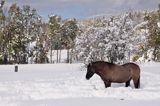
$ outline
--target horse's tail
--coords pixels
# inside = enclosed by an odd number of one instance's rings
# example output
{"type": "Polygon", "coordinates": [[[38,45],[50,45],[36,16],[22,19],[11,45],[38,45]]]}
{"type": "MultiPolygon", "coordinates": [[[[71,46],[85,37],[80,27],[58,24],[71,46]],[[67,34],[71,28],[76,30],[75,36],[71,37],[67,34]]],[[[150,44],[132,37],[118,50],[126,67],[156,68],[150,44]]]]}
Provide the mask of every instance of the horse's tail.
{"type": "Polygon", "coordinates": [[[140,88],[140,70],[132,70],[132,77],[135,87],[136,88],[140,88]],[[133,71],[137,71],[135,72],[133,74],[133,71]]]}

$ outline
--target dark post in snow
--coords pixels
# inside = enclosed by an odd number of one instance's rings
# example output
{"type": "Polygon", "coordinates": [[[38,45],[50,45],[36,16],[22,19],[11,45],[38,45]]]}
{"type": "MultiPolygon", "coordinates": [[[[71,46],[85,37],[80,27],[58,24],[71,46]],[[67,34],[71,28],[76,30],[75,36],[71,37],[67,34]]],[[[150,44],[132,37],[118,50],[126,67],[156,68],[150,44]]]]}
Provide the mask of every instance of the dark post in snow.
{"type": "Polygon", "coordinates": [[[18,72],[18,65],[16,63],[15,68],[15,72],[18,72]]]}

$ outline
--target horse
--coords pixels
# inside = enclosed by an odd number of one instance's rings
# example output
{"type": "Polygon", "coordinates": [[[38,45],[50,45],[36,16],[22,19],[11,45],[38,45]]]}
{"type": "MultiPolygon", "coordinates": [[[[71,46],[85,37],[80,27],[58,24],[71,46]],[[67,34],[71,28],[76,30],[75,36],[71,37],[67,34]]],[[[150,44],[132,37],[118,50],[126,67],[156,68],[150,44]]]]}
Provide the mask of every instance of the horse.
{"type": "Polygon", "coordinates": [[[114,83],[126,83],[125,87],[126,86],[127,88],[130,84],[131,79],[133,80],[135,88],[139,88],[140,86],[140,70],[139,66],[134,63],[128,63],[121,65],[116,64],[103,61],[95,61],[97,62],[92,62],[87,65],[87,69],[86,78],[88,80],[95,74],[99,75],[103,81],[106,88],[111,86],[112,81],[114,83]]]}

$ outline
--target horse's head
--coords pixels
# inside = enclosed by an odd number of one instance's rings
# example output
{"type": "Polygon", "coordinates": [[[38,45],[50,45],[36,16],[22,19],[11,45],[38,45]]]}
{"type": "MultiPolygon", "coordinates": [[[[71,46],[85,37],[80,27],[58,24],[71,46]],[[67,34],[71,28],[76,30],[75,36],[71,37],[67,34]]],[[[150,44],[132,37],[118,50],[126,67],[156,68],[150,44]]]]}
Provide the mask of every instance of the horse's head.
{"type": "Polygon", "coordinates": [[[92,63],[89,63],[87,67],[87,71],[86,78],[88,80],[94,75],[95,71],[95,70],[92,63]]]}

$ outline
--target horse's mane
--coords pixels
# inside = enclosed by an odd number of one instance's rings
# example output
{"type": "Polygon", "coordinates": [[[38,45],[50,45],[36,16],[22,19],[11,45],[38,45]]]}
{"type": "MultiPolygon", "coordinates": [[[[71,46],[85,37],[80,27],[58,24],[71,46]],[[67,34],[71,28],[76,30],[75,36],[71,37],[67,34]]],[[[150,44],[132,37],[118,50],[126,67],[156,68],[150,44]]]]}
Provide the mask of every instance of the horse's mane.
{"type": "Polygon", "coordinates": [[[104,64],[111,68],[112,67],[116,65],[116,64],[104,61],[98,61],[94,62],[91,62],[90,65],[100,64],[104,64]]]}
{"type": "Polygon", "coordinates": [[[93,62],[89,63],[91,64],[104,63],[110,65],[114,65],[116,64],[105,61],[95,61],[97,62],[93,62]]]}

